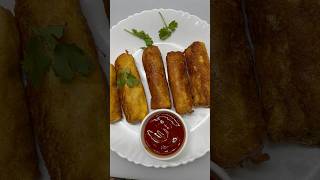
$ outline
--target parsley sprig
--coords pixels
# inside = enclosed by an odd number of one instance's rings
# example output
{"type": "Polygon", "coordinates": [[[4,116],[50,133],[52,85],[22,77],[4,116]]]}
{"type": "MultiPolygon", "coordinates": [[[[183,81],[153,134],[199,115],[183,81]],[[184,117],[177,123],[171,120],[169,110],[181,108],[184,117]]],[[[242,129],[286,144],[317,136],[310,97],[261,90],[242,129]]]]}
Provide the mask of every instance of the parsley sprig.
{"type": "Polygon", "coordinates": [[[121,70],[117,75],[117,86],[120,88],[124,87],[126,83],[130,88],[132,88],[138,85],[141,82],[131,73],[130,69],[126,69],[128,68],[121,70]]]}
{"type": "Polygon", "coordinates": [[[48,71],[52,68],[56,76],[60,78],[64,82],[70,82],[74,77],[76,72],[83,76],[87,76],[92,71],[93,67],[86,53],[80,48],[77,45],[73,44],[64,43],[60,41],[64,33],[64,26],[50,26],[42,28],[33,28],[31,38],[27,41],[24,53],[24,59],[22,62],[22,67],[26,74],[28,79],[32,85],[36,86],[40,84],[43,78],[48,71]]]}
{"type": "Polygon", "coordinates": [[[153,40],[152,39],[149,35],[149,34],[146,33],[142,30],[139,31],[135,29],[132,29],[132,31],[130,31],[126,29],[124,29],[124,30],[132,35],[141,39],[144,40],[147,47],[152,45],[153,44],[153,40]]]}
{"type": "Polygon", "coordinates": [[[165,40],[170,37],[173,32],[175,31],[178,26],[178,23],[174,20],[169,23],[169,26],[166,22],[162,14],[161,13],[160,11],[159,13],[163,22],[165,26],[158,31],[159,35],[159,37],[161,40],[165,40]]]}

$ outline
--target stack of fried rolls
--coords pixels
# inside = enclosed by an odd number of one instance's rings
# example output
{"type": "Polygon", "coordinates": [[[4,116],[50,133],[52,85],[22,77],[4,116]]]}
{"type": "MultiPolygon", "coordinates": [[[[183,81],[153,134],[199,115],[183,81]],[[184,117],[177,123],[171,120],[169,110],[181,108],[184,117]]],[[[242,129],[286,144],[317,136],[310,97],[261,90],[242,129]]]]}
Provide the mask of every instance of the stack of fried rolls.
{"type": "MultiPolygon", "coordinates": [[[[170,90],[172,95],[174,108],[181,115],[193,112],[193,107],[210,107],[210,64],[208,54],[204,42],[195,41],[183,52],[168,52],[166,58],[167,69],[169,84],[167,81],[165,69],[160,50],[158,47],[153,45],[145,48],[142,57],[142,61],[146,75],[151,97],[151,109],[171,109],[170,90]]],[[[111,93],[110,91],[111,107],[111,122],[115,122],[121,119],[121,105],[128,123],[135,123],[144,119],[148,112],[148,108],[144,88],[141,82],[139,73],[136,66],[134,58],[127,52],[117,57],[114,71],[112,64],[110,70],[111,93]],[[140,82],[138,86],[132,87],[125,85],[122,87],[117,87],[117,82],[118,73],[126,69],[130,71],[140,82]]]]}

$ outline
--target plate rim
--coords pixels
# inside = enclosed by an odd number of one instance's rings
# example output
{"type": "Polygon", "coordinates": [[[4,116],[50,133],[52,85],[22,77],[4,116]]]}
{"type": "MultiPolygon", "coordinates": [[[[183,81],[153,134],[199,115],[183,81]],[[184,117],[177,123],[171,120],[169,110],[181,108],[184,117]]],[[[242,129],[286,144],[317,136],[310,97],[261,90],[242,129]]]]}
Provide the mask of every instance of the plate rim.
{"type": "MultiPolygon", "coordinates": [[[[165,168],[176,167],[187,164],[193,162],[197,159],[201,158],[202,157],[207,153],[210,152],[210,146],[203,151],[197,154],[193,157],[188,159],[181,162],[176,162],[172,164],[166,165],[150,165],[139,162],[136,161],[126,156],[112,148],[111,143],[110,146],[110,150],[122,158],[137,165],[141,165],[145,167],[161,168],[165,168]]],[[[207,21],[202,19],[197,16],[181,10],[179,10],[168,8],[154,8],[152,9],[144,10],[140,12],[138,12],[128,16],[127,18],[121,20],[114,25],[110,28],[110,43],[111,41],[111,34],[113,29],[114,29],[120,24],[126,21],[131,18],[133,18],[144,13],[149,13],[155,11],[172,11],[176,13],[182,14],[186,14],[187,16],[195,19],[205,25],[206,29],[208,27],[210,30],[210,25],[207,21]]],[[[209,117],[209,122],[210,120],[210,115],[209,117]]]]}
{"type": "Polygon", "coordinates": [[[110,28],[110,35],[112,30],[113,29],[120,24],[125,21],[132,17],[137,16],[144,13],[148,13],[149,12],[162,10],[167,11],[172,11],[178,13],[182,13],[194,18],[195,18],[199,21],[203,22],[203,24],[204,24],[210,28],[210,24],[205,20],[202,19],[195,15],[191,14],[188,12],[182,11],[184,10],[179,10],[168,8],[156,8],[152,9],[144,10],[140,12],[138,12],[128,16],[127,18],[121,20],[114,25],[110,28]]]}

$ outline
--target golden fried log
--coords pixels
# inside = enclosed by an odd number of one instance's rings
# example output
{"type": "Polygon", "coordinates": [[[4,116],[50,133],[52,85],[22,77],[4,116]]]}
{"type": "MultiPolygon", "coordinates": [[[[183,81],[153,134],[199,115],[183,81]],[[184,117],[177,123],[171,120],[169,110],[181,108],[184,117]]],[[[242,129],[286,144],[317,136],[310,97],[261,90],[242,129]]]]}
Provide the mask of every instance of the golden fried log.
{"type": "Polygon", "coordinates": [[[203,42],[194,42],[185,50],[185,54],[186,58],[188,72],[190,79],[191,88],[191,92],[193,97],[193,102],[195,106],[200,106],[209,107],[210,105],[210,64],[209,59],[205,45],[203,42]]]}
{"type": "Polygon", "coordinates": [[[21,58],[19,33],[17,29],[15,20],[10,12],[0,7],[0,78],[0,98],[1,96],[0,106],[0,179],[21,180],[21,179],[28,180],[33,180],[38,178],[39,174],[37,164],[36,152],[32,128],[32,124],[29,118],[26,98],[20,71],[20,58],[21,58]]]}
{"type": "Polygon", "coordinates": [[[151,108],[154,109],[160,109],[165,108],[169,109],[171,108],[171,104],[169,90],[164,67],[162,58],[161,53],[158,47],[156,46],[150,46],[146,48],[145,48],[143,52],[142,60],[145,72],[146,72],[147,79],[151,96],[151,108]]]}
{"type": "Polygon", "coordinates": [[[242,161],[251,160],[256,162],[265,160],[269,157],[262,153],[264,130],[264,122],[261,114],[261,110],[255,80],[250,61],[250,57],[246,42],[244,30],[244,23],[241,12],[240,0],[214,0],[212,5],[213,15],[213,31],[212,36],[213,50],[212,77],[213,81],[212,92],[212,96],[211,131],[211,159],[221,166],[227,168],[239,166],[242,161]]]}
{"type": "Polygon", "coordinates": [[[136,86],[132,87],[130,87],[126,84],[122,87],[119,88],[119,95],[121,100],[122,108],[124,112],[126,118],[129,123],[136,123],[142,121],[144,118],[148,113],[148,107],[145,93],[143,85],[141,82],[139,73],[136,66],[133,56],[127,53],[122,53],[116,60],[115,65],[117,73],[117,77],[119,78],[119,73],[123,72],[128,70],[139,82],[136,86]]]}
{"type": "Polygon", "coordinates": [[[116,71],[114,65],[110,64],[110,122],[114,122],[118,121],[122,118],[122,114],[120,100],[119,98],[116,80],[116,71]]]}
{"type": "Polygon", "coordinates": [[[184,114],[192,112],[192,107],[193,103],[190,89],[189,80],[188,76],[185,62],[185,58],[182,52],[169,52],[166,57],[168,76],[171,91],[173,99],[174,106],[176,111],[180,114],[184,114]]]}
{"type": "Polygon", "coordinates": [[[52,26],[53,25],[61,25],[65,27],[62,42],[73,43],[85,51],[90,58],[94,70],[86,77],[78,75],[69,83],[62,82],[55,74],[52,70],[47,73],[38,87],[33,87],[29,82],[28,91],[28,95],[35,132],[48,170],[52,180],[69,179],[87,179],[104,180],[109,178],[109,135],[108,128],[109,124],[107,112],[107,95],[106,80],[98,62],[95,45],[88,28],[85,19],[81,13],[80,5],[78,0],[16,0],[15,10],[19,25],[24,46],[30,38],[32,30],[35,28],[52,26]]]}

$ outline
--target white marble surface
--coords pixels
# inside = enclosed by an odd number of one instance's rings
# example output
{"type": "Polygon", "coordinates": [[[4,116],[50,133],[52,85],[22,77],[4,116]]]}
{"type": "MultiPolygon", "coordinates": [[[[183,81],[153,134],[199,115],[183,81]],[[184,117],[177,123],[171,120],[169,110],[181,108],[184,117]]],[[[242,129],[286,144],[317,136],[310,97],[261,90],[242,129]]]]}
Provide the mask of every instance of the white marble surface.
{"type": "MultiPolygon", "coordinates": [[[[210,157],[209,153],[191,163],[177,167],[173,168],[160,169],[152,168],[148,168],[140,165],[136,165],[126,160],[121,158],[113,152],[110,152],[110,170],[111,176],[144,180],[206,180],[210,178],[210,157]]],[[[210,11],[209,0],[148,0],[110,0],[110,16],[111,26],[115,25],[119,21],[126,18],[131,15],[148,9],[163,8],[167,8],[185,11],[197,16],[209,23],[210,21],[210,11]]]]}

